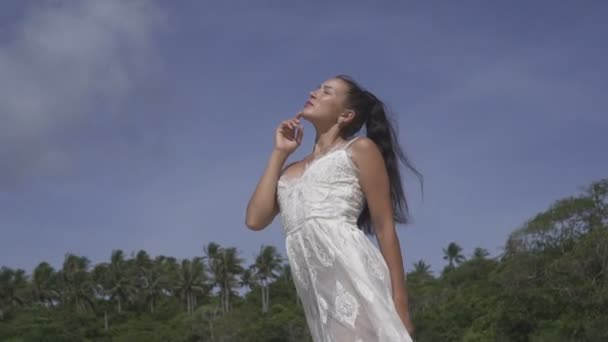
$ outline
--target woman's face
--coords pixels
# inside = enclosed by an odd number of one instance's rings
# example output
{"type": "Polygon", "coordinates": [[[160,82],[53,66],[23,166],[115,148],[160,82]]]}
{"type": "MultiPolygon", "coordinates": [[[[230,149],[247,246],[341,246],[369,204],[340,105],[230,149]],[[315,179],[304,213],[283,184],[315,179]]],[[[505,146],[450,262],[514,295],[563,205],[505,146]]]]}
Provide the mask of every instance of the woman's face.
{"type": "Polygon", "coordinates": [[[313,123],[333,123],[337,122],[338,118],[345,110],[345,106],[344,106],[348,91],[348,85],[341,80],[332,78],[326,81],[316,89],[310,92],[309,100],[305,104],[301,114],[303,118],[313,123]]]}

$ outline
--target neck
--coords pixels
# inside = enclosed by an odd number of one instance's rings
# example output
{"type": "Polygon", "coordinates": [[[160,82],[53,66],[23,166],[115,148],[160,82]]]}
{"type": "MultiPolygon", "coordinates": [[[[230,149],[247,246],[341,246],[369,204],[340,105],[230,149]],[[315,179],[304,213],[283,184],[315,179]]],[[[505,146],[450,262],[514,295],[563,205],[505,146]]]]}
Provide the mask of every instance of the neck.
{"type": "Polygon", "coordinates": [[[315,138],[315,142],[312,153],[315,155],[324,153],[325,152],[341,142],[345,140],[340,137],[338,130],[331,129],[322,133],[318,131],[315,138]]]}

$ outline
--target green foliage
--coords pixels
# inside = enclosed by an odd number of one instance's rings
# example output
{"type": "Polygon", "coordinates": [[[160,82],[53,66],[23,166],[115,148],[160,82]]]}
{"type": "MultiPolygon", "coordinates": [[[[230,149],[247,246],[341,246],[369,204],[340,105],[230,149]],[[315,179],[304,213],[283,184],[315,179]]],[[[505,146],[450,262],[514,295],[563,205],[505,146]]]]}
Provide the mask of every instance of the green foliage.
{"type": "MultiPolygon", "coordinates": [[[[109,262],[91,265],[86,257],[67,254],[61,269],[56,270],[43,261],[31,274],[5,267],[0,268],[0,340],[15,342],[44,341],[185,341],[303,342],[311,340],[301,304],[298,300],[290,269],[273,246],[262,246],[252,265],[245,267],[235,247],[222,247],[212,242],[205,247],[203,255],[182,260],[160,255],[153,259],[143,250],[130,259],[121,251],[112,251],[109,262]]],[[[407,276],[410,309],[417,332],[417,341],[525,341],[533,342],[556,341],[608,341],[608,190],[608,178],[590,185],[581,195],[561,199],[514,231],[506,242],[503,254],[492,258],[482,247],[466,252],[454,241],[441,250],[447,265],[436,277],[424,260],[417,261],[407,276]]]]}

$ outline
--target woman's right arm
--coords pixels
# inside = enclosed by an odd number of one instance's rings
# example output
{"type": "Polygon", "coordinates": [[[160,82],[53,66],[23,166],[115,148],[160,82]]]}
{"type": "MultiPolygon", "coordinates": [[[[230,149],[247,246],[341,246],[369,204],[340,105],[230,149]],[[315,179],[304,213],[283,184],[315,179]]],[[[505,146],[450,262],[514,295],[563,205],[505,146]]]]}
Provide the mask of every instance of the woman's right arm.
{"type": "Polygon", "coordinates": [[[288,155],[282,151],[274,149],[267,164],[265,171],[258,183],[254,192],[247,206],[246,221],[247,227],[253,230],[261,230],[270,224],[279,211],[278,203],[276,197],[276,193],[277,183],[280,176],[283,165],[287,159],[288,155]]]}
{"type": "Polygon", "coordinates": [[[248,203],[245,222],[247,227],[253,230],[262,230],[270,224],[279,211],[277,199],[277,184],[282,171],[283,166],[289,156],[301,143],[303,132],[298,114],[295,118],[281,122],[276,131],[275,138],[275,146],[272,152],[263,175],[259,181],[253,194],[248,203]],[[299,131],[296,134],[296,127],[300,127],[299,131]]]}

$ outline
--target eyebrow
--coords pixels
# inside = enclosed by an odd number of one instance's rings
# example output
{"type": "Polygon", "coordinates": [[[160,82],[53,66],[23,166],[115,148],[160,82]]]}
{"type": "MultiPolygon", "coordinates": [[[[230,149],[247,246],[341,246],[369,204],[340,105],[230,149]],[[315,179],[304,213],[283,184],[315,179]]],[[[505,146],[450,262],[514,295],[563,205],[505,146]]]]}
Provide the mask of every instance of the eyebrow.
{"type": "Polygon", "coordinates": [[[334,90],[334,87],[327,85],[321,85],[319,86],[325,89],[330,89],[334,90]]]}

